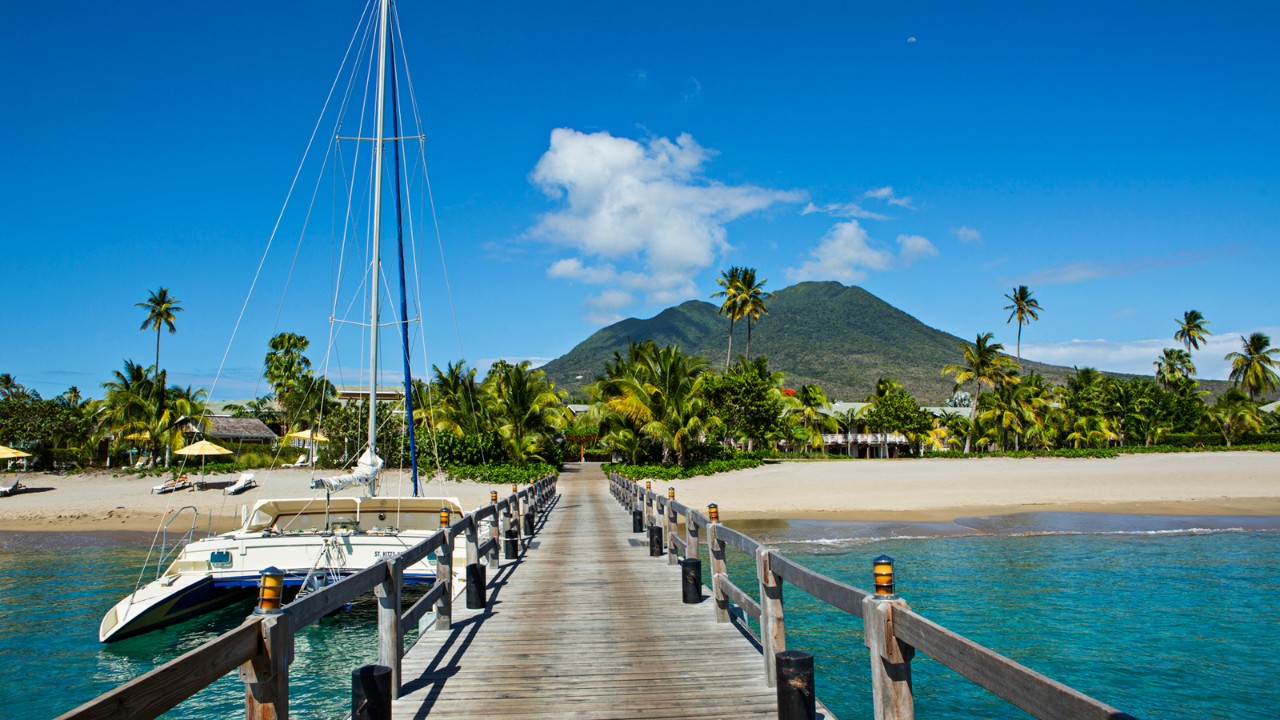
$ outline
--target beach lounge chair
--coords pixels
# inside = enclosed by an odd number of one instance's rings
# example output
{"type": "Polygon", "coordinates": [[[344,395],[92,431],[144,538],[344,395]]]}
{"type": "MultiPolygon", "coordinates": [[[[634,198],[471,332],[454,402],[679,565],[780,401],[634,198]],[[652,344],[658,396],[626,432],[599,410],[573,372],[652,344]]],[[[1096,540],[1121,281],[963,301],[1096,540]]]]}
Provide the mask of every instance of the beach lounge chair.
{"type": "Polygon", "coordinates": [[[0,478],[0,497],[6,497],[17,493],[22,487],[17,476],[0,478]]]}
{"type": "Polygon", "coordinates": [[[148,461],[148,458],[142,456],[132,468],[136,470],[140,470],[144,468],[148,461]]]}
{"type": "Polygon", "coordinates": [[[253,488],[257,487],[253,473],[246,472],[241,474],[232,485],[224,489],[224,495],[236,495],[253,488]]]}
{"type": "Polygon", "coordinates": [[[170,480],[160,485],[154,486],[152,490],[152,494],[162,494],[179,490],[186,489],[191,487],[191,482],[186,474],[170,480]]]}
{"type": "Polygon", "coordinates": [[[309,463],[309,456],[306,454],[302,454],[294,463],[281,465],[284,468],[299,468],[307,466],[309,463]]]}

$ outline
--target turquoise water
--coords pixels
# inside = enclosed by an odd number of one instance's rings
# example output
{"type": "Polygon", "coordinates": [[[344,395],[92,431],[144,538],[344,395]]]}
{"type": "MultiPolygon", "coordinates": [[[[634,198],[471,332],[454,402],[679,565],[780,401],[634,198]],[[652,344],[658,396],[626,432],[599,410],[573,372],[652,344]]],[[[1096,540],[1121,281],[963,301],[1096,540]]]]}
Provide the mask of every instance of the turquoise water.
{"type": "MultiPolygon", "coordinates": [[[[1237,523],[1150,519],[1144,522],[1166,527],[1122,530],[1126,518],[1113,516],[1032,518],[1037,529],[1017,528],[1018,535],[954,536],[935,527],[922,528],[927,536],[885,540],[866,538],[867,526],[795,523],[763,533],[787,555],[820,572],[865,589],[871,587],[871,559],[883,552],[895,558],[899,593],[918,612],[1021,663],[1140,718],[1274,718],[1280,716],[1280,667],[1275,644],[1280,632],[1280,533],[1272,530],[1192,530],[1167,528],[1170,523],[1191,525],[1274,524],[1275,519],[1237,523]],[[1105,525],[1101,530],[1064,529],[1082,522],[1105,525]]],[[[785,587],[789,648],[814,652],[819,695],[839,718],[870,717],[869,662],[858,621],[785,587]]],[[[912,665],[918,718],[1029,717],[920,654],[912,665]]],[[[732,578],[753,579],[754,567],[742,556],[731,567],[732,578]]]]}
{"type": "MultiPolygon", "coordinates": [[[[870,559],[883,552],[897,559],[899,594],[921,613],[1018,661],[1142,718],[1272,718],[1280,707],[1280,665],[1273,646],[1280,633],[1280,531],[1220,529],[1243,522],[1191,523],[1218,529],[1200,531],[1169,526],[1170,520],[1134,520],[1118,516],[1044,517],[1028,519],[978,519],[961,528],[934,526],[871,526],[849,523],[771,523],[751,531],[814,569],[864,588],[870,585],[870,559]],[[956,536],[976,528],[1014,534],[956,536]],[[914,536],[881,541],[875,538],[893,534],[914,536]]],[[[13,672],[0,673],[0,693],[6,700],[0,717],[45,718],[64,712],[236,625],[251,608],[240,606],[141,637],[107,645],[97,643],[96,630],[101,614],[135,582],[146,551],[135,536],[0,534],[0,655],[13,672]]],[[[290,679],[293,716],[332,719],[348,712],[351,669],[375,659],[376,615],[370,599],[299,634],[290,679]]],[[[845,720],[869,716],[868,657],[856,622],[788,587],[786,595],[789,645],[817,655],[819,695],[845,720]]],[[[1027,717],[920,655],[914,664],[917,711],[920,718],[1027,717]]],[[[212,719],[243,713],[243,686],[233,673],[170,713],[169,717],[212,719]]],[[[731,554],[731,573],[745,585],[755,569],[731,554]]]]}

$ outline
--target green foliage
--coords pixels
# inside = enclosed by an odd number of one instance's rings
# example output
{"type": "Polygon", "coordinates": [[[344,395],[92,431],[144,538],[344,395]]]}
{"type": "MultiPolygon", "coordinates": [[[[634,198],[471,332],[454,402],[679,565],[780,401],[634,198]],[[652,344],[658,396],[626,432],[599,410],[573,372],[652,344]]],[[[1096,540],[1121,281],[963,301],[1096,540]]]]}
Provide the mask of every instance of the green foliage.
{"type": "Polygon", "coordinates": [[[731,459],[709,460],[690,464],[686,466],[653,464],[634,465],[605,463],[601,468],[606,472],[612,472],[631,480],[638,481],[646,479],[669,480],[689,478],[758,467],[763,463],[761,459],[753,457],[739,457],[731,459]]]}
{"type": "Polygon", "coordinates": [[[515,484],[524,485],[532,483],[545,477],[558,474],[556,467],[545,463],[527,462],[518,466],[510,464],[470,465],[452,465],[446,468],[447,476],[453,480],[470,480],[476,482],[490,484],[515,484]]]}

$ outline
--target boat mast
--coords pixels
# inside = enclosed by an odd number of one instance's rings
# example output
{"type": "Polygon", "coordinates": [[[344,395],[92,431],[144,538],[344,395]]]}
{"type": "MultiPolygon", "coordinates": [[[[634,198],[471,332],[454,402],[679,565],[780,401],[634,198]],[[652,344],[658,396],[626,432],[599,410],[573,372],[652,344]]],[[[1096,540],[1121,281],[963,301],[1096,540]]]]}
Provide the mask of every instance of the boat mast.
{"type": "MultiPolygon", "coordinates": [[[[376,457],[376,400],[378,357],[378,338],[380,315],[379,281],[380,267],[381,215],[384,139],[384,118],[386,87],[387,41],[389,30],[390,0],[381,0],[380,6],[379,55],[378,82],[376,101],[376,132],[374,154],[375,169],[373,203],[372,237],[370,332],[370,365],[368,447],[371,458],[376,457]]],[[[376,478],[370,481],[369,489],[370,495],[376,495],[376,478]]]]}

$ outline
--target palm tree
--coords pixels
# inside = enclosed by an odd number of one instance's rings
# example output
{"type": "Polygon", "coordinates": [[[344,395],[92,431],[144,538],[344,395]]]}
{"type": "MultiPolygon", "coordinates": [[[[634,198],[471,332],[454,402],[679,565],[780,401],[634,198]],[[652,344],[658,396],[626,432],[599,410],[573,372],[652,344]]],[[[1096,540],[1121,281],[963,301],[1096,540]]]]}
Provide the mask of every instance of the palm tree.
{"type": "MultiPolygon", "coordinates": [[[[943,376],[954,376],[956,389],[968,382],[973,381],[977,388],[970,410],[970,424],[976,427],[976,414],[984,385],[993,388],[1008,383],[1017,383],[1016,363],[1001,353],[1003,345],[999,343],[992,343],[993,334],[988,332],[977,336],[974,344],[963,343],[959,345],[964,357],[964,364],[948,364],[940,371],[943,376]]],[[[964,452],[970,452],[972,432],[966,438],[964,452]]]]}
{"type": "Polygon", "coordinates": [[[0,398],[7,399],[20,397],[26,394],[26,389],[22,384],[18,383],[12,374],[8,373],[0,374],[0,398]]]}
{"type": "Polygon", "coordinates": [[[1199,311],[1194,309],[1185,312],[1182,320],[1178,321],[1178,329],[1174,335],[1174,339],[1182,342],[1188,354],[1193,349],[1199,349],[1201,343],[1207,342],[1206,337],[1212,334],[1206,328],[1208,322],[1199,311]]]}
{"type": "Polygon", "coordinates": [[[498,435],[506,447],[509,461],[518,466],[531,459],[545,460],[539,453],[543,451],[552,431],[562,429],[566,423],[565,393],[556,390],[543,371],[532,369],[530,362],[526,361],[516,364],[500,361],[492,367],[483,385],[484,399],[491,409],[498,435]]]}
{"type": "Polygon", "coordinates": [[[756,282],[756,270],[752,268],[744,268],[742,274],[740,296],[741,316],[747,320],[746,358],[750,359],[750,348],[753,324],[758,323],[761,317],[768,314],[765,301],[773,298],[775,294],[763,291],[763,286],[767,283],[767,279],[756,282]]]}
{"type": "Polygon", "coordinates": [[[1242,345],[1241,351],[1227,354],[1223,359],[1231,362],[1232,368],[1229,378],[1237,387],[1243,386],[1252,400],[1256,402],[1266,393],[1280,385],[1280,378],[1276,372],[1277,363],[1276,356],[1280,354],[1280,348],[1270,348],[1270,337],[1263,333],[1255,332],[1250,335],[1248,339],[1241,337],[1242,345]]]}
{"type": "Polygon", "coordinates": [[[723,297],[723,301],[718,311],[718,315],[728,317],[730,323],[728,347],[725,364],[726,370],[731,362],[733,331],[735,322],[743,317],[742,304],[743,276],[747,269],[737,266],[732,266],[715,281],[723,288],[719,292],[712,294],[711,298],[723,297]]]}
{"type": "Polygon", "coordinates": [[[836,419],[827,414],[828,399],[821,387],[815,384],[806,384],[798,388],[791,402],[792,406],[790,414],[800,429],[800,434],[808,447],[825,451],[824,430],[834,430],[837,426],[836,419]]]}
{"type": "Polygon", "coordinates": [[[1189,352],[1175,348],[1165,348],[1159,358],[1154,364],[1156,381],[1166,390],[1172,390],[1180,386],[1195,375],[1196,370],[1189,352]]]}
{"type": "Polygon", "coordinates": [[[1026,285],[1020,285],[1012,290],[1011,294],[1004,295],[1012,304],[1003,308],[1011,311],[1007,324],[1016,318],[1018,323],[1017,340],[1017,359],[1019,366],[1021,362],[1020,347],[1020,338],[1022,327],[1033,320],[1038,320],[1038,311],[1043,309],[1032,296],[1033,294],[1026,285]]]}
{"type": "Polygon", "coordinates": [[[176,318],[176,313],[183,311],[180,301],[170,295],[167,288],[162,287],[157,291],[151,291],[148,300],[136,304],[136,306],[147,310],[147,316],[140,328],[142,331],[152,327],[157,333],[155,369],[159,374],[160,338],[160,330],[166,327],[171,335],[177,331],[174,322],[176,318]]]}

